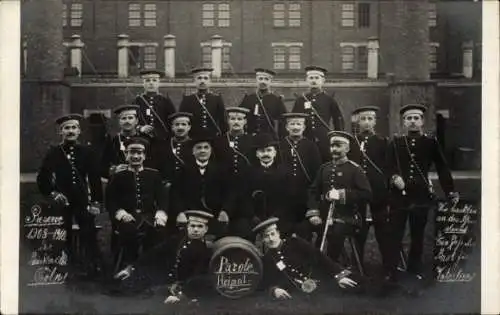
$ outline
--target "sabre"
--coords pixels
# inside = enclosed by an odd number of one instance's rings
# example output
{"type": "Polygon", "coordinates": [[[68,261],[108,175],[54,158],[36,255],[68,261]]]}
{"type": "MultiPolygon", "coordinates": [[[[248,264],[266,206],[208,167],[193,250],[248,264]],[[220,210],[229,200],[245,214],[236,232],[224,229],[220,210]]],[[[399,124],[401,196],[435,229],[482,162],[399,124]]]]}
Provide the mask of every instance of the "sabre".
{"type": "Polygon", "coordinates": [[[325,226],[320,247],[320,251],[324,253],[327,233],[329,228],[329,223],[332,219],[335,206],[335,205],[334,201],[331,201],[329,209],[328,214],[326,219],[325,226]]]}

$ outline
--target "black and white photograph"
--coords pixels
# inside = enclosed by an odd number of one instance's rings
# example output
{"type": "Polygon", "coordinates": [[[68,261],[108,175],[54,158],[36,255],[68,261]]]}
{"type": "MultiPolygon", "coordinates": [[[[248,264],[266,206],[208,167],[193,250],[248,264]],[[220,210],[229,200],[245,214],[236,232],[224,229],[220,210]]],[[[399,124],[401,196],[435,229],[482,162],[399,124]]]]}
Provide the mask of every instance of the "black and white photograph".
{"type": "Polygon", "coordinates": [[[2,155],[19,151],[15,164],[0,163],[2,198],[14,198],[8,209],[2,199],[2,270],[14,263],[15,273],[1,272],[16,284],[1,287],[2,313],[10,314],[4,303],[21,314],[455,314],[497,313],[483,305],[487,294],[498,297],[498,268],[484,263],[498,263],[498,214],[498,205],[485,200],[500,195],[498,184],[486,184],[485,175],[497,179],[498,164],[497,158],[498,126],[484,121],[498,114],[498,29],[499,1],[469,0],[2,0],[0,6],[15,8],[20,28],[10,34],[3,22],[0,46],[16,46],[16,52],[0,59],[3,67],[17,71],[1,77],[1,108],[19,102],[19,112],[2,109],[2,155]],[[490,3],[496,19],[487,25],[484,15],[490,3]],[[483,38],[491,26],[495,44],[483,38]],[[4,80],[16,81],[17,89],[7,89],[4,80]],[[495,72],[496,81],[484,80],[488,72],[495,72]],[[485,287],[485,279],[496,283],[497,287],[485,287]],[[484,52],[496,47],[494,58],[484,52]],[[496,97],[489,98],[493,81],[496,97]],[[17,128],[10,120],[19,118],[17,128]],[[7,300],[6,292],[17,297],[7,300]],[[16,146],[5,143],[19,140],[16,146]]]}

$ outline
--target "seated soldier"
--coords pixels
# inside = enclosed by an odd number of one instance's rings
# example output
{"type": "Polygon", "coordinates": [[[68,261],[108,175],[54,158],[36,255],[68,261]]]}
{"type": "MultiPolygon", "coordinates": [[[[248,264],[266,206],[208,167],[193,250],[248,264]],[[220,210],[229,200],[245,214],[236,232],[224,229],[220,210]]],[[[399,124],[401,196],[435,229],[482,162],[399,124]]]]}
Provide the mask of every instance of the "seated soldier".
{"type": "Polygon", "coordinates": [[[264,276],[264,287],[270,290],[271,295],[277,299],[290,299],[295,293],[316,294],[322,292],[327,292],[333,289],[333,287],[348,288],[358,287],[358,283],[350,277],[351,273],[349,270],[342,270],[341,266],[331,260],[312,245],[304,240],[294,236],[287,238],[282,238],[277,224],[280,219],[273,217],[260,223],[254,227],[253,231],[261,234],[264,245],[267,250],[263,256],[264,276]]]}
{"type": "Polygon", "coordinates": [[[106,190],[106,201],[108,210],[119,233],[118,241],[122,246],[123,253],[122,264],[129,264],[137,259],[140,236],[144,236],[142,244],[145,249],[154,245],[157,233],[161,231],[160,227],[166,227],[167,217],[168,198],[160,175],[157,170],[143,167],[148,141],[139,137],[133,137],[125,142],[128,168],[113,175],[106,190]]]}
{"type": "MultiPolygon", "coordinates": [[[[114,276],[119,279],[143,280],[142,287],[149,287],[166,284],[168,288],[168,295],[163,303],[171,304],[195,299],[207,293],[210,289],[210,282],[208,278],[208,269],[211,252],[205,241],[205,236],[208,230],[208,222],[214,217],[210,213],[198,210],[184,211],[188,218],[186,233],[175,239],[166,240],[146,253],[133,265],[129,265],[114,276]]],[[[137,288],[142,285],[136,283],[137,288]]]]}

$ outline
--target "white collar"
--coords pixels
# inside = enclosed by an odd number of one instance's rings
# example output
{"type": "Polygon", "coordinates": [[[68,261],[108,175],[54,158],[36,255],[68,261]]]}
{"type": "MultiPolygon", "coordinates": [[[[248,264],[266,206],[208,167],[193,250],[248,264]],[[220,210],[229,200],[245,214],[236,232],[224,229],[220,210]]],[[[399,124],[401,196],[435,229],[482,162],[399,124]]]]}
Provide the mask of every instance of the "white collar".
{"type": "Polygon", "coordinates": [[[206,167],[208,163],[208,160],[204,162],[200,162],[199,160],[196,160],[196,164],[200,167],[206,167]]]}
{"type": "Polygon", "coordinates": [[[262,162],[260,162],[261,166],[263,166],[265,168],[269,168],[273,165],[274,161],[273,159],[270,163],[266,164],[262,162]]]}

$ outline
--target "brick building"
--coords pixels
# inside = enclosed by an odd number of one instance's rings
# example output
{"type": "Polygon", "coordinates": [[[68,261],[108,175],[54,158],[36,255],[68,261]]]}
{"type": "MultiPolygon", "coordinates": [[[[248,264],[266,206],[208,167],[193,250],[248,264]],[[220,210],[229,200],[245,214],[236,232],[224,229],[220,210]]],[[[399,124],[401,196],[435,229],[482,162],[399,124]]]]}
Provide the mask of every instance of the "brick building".
{"type": "MultiPolygon", "coordinates": [[[[138,73],[142,68],[161,68],[168,74],[161,86],[162,92],[170,94],[177,106],[182,95],[191,89],[187,75],[191,68],[201,65],[216,67],[214,88],[222,93],[226,104],[236,105],[244,92],[253,89],[252,72],[255,67],[266,67],[276,70],[275,90],[284,96],[290,107],[295,93],[304,90],[303,69],[308,64],[321,65],[329,70],[326,89],[336,95],[345,115],[358,106],[372,104],[382,107],[380,131],[385,134],[397,132],[396,113],[402,102],[422,101],[432,108],[428,118],[431,130],[437,127],[451,157],[458,147],[480,151],[481,95],[481,7],[480,1],[395,0],[389,1],[367,0],[49,0],[40,1],[26,0],[22,8],[23,30],[24,34],[22,64],[23,83],[22,120],[49,121],[56,112],[74,111],[89,115],[97,110],[110,117],[110,108],[131,100],[142,88],[138,73]],[[34,73],[58,73],[59,90],[52,100],[38,100],[33,94],[47,88],[46,80],[34,73]],[[52,49],[52,55],[40,51],[40,41],[52,49]],[[50,19],[52,38],[42,31],[50,19]],[[51,56],[59,56],[58,63],[46,62],[51,56]],[[39,110],[45,106],[52,108],[47,112],[39,110]]],[[[22,139],[31,139],[34,133],[47,141],[54,139],[43,125],[22,121],[27,126],[22,139]]],[[[32,144],[24,146],[24,167],[31,169],[40,153],[32,144]]]]}

